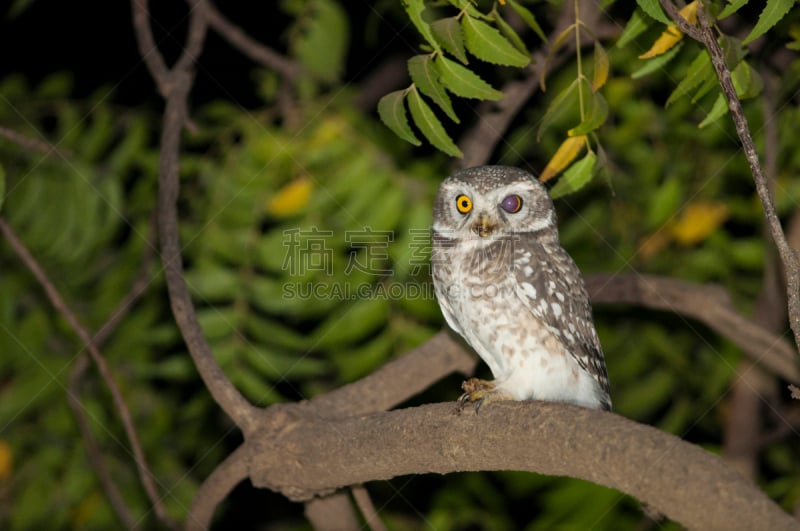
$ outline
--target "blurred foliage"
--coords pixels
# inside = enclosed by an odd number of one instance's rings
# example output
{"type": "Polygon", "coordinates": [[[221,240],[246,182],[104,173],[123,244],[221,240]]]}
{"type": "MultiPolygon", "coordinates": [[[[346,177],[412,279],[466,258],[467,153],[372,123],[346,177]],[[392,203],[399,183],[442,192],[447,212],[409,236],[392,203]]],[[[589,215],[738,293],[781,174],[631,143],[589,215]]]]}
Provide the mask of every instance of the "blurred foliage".
{"type": "MultiPolygon", "coordinates": [[[[454,139],[474,123],[477,100],[450,99],[446,91],[462,97],[447,78],[437,77],[430,64],[447,56],[466,65],[466,52],[488,64],[467,64],[495,88],[520,73],[509,67],[496,69],[481,44],[501,38],[516,50],[537,50],[561,9],[560,2],[465,3],[379,2],[367,12],[352,12],[334,0],[285,0],[279,7],[295,23],[273,44],[306,66],[290,114],[282,116],[277,77],[258,71],[254,90],[264,99],[261,107],[245,110],[230,100],[205,103],[193,109],[194,130],[186,134],[179,210],[186,272],[204,330],[223,369],[248,398],[259,405],[310,398],[363,376],[430,337],[443,324],[430,288],[428,259],[431,210],[436,187],[449,168],[441,154],[413,150],[381,123],[418,88],[416,127],[428,99],[452,119],[445,132],[454,139]],[[379,113],[359,111],[356,103],[366,50],[381,62],[385,46],[369,35],[407,24],[406,43],[424,36],[430,49],[405,48],[413,87],[379,113]],[[465,32],[462,48],[451,32],[465,32]]],[[[725,286],[742,312],[753,312],[770,246],[764,239],[762,213],[733,127],[723,114],[713,115],[719,95],[699,46],[684,39],[643,60],[666,30],[653,2],[604,2],[621,33],[618,39],[587,41],[592,66],[580,82],[579,53],[548,75],[546,91],[535,95],[502,141],[492,162],[550,170],[563,243],[584,272],[647,273],[725,286]],[[563,95],[578,96],[585,81],[590,99],[600,87],[607,114],[589,130],[567,133],[587,120],[563,95]],[[605,178],[586,179],[602,161],[605,178]]],[[[119,107],[105,86],[86,99],[74,99],[70,75],[54,74],[37,83],[13,75],[0,79],[0,123],[24,137],[53,144],[59,153],[51,156],[0,138],[0,209],[86,326],[95,332],[107,321],[141,273],[143,256],[155,254],[146,290],[102,348],[124,393],[170,513],[182,519],[199,483],[239,441],[198,378],[171,317],[151,225],[158,180],[158,111],[119,107]]],[[[70,372],[84,349],[9,246],[1,245],[0,256],[0,529],[110,529],[119,525],[86,459],[85,446],[66,402],[70,372]]],[[[608,366],[616,412],[719,452],[729,411],[726,397],[742,352],[711,331],[678,315],[604,306],[595,312],[608,366]]],[[[368,485],[390,529],[624,529],[641,528],[643,516],[636,500],[587,482],[512,472],[402,478],[368,485]]],[[[748,35],[758,23],[772,40],[757,54],[730,37],[722,40],[738,79],[751,129],[762,153],[765,147],[762,82],[772,82],[777,131],[775,191],[779,213],[787,220],[800,201],[800,155],[794,144],[800,129],[796,92],[800,84],[800,61],[790,55],[779,78],[769,67],[769,55],[797,45],[798,11],[771,0],[771,16],[744,2],[709,4],[712,13],[725,13],[727,34],[748,35]]],[[[103,383],[91,369],[77,390],[113,477],[143,529],[156,526],[138,479],[126,439],[103,383]]],[[[800,499],[800,448],[780,439],[763,449],[758,480],[769,495],[790,511],[800,499]]],[[[300,508],[274,495],[267,515],[258,503],[241,506],[233,499],[220,511],[219,524],[305,528],[300,508]]],[[[456,399],[459,378],[446,379],[409,403],[456,399]]],[[[780,421],[766,417],[768,430],[780,421]]]]}

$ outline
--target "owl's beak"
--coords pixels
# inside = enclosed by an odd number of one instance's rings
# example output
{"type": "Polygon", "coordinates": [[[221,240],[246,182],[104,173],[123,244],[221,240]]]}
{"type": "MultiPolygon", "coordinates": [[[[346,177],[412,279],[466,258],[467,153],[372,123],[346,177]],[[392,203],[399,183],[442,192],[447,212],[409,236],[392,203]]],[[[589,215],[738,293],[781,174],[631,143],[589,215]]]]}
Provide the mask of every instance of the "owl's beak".
{"type": "Polygon", "coordinates": [[[478,218],[472,226],[472,230],[482,238],[485,238],[489,236],[497,226],[495,221],[485,214],[481,213],[478,218]]]}

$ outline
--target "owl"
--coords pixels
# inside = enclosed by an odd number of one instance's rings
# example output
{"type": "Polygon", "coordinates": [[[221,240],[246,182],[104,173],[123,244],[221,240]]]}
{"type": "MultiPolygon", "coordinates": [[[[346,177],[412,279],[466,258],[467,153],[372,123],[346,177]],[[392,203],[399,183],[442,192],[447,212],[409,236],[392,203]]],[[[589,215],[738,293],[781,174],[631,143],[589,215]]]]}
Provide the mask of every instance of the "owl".
{"type": "Polygon", "coordinates": [[[609,383],[602,350],[594,325],[588,296],[580,271],[559,242],[554,206],[544,186],[530,174],[517,168],[501,166],[483,166],[461,170],[442,181],[434,207],[432,238],[432,276],[437,299],[448,325],[468,343],[489,367],[494,377],[493,382],[472,378],[463,383],[458,412],[468,403],[474,403],[476,410],[483,404],[503,400],[541,400],[571,403],[590,408],[610,410],[609,383]]]}

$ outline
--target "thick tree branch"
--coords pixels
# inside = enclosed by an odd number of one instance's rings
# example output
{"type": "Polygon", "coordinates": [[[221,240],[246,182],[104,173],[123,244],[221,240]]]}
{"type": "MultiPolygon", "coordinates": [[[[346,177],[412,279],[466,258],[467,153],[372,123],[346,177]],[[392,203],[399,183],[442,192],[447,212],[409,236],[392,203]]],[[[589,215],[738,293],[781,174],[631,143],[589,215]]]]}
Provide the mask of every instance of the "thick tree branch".
{"type": "Polygon", "coordinates": [[[587,277],[587,289],[594,304],[633,304],[654,309],[670,311],[696,319],[736,344],[760,364],[789,381],[800,381],[800,371],[797,367],[794,351],[785,340],[757,325],[735,310],[726,291],[721,286],[706,286],[664,277],[645,275],[622,275],[596,274],[587,277]]]}
{"type": "MultiPolygon", "coordinates": [[[[288,411],[301,411],[305,415],[329,418],[342,418],[386,411],[420,392],[449,373],[456,371],[465,374],[472,374],[477,359],[448,333],[441,331],[424,344],[380,368],[362,379],[306,402],[291,405],[288,411]]],[[[315,502],[314,506],[306,508],[307,517],[319,520],[314,528],[321,529],[326,524],[355,520],[355,516],[344,492],[330,495],[331,500],[315,502]]],[[[216,497],[215,482],[218,473],[216,469],[204,482],[193,503],[189,516],[190,529],[206,529],[217,505],[224,497],[216,497]]],[[[277,430],[293,417],[275,416],[276,408],[270,408],[260,413],[265,425],[277,430]]],[[[240,468],[236,468],[242,475],[238,477],[237,482],[245,478],[248,474],[240,468]]],[[[224,469],[234,466],[227,460],[218,466],[224,469]]]]}
{"type": "Polygon", "coordinates": [[[699,28],[695,28],[687,23],[676,11],[670,0],[659,0],[682,31],[705,46],[709,53],[723,93],[726,99],[739,137],[755,183],[756,189],[762,205],[771,236],[778,250],[786,276],[789,323],[793,333],[797,349],[800,350],[800,265],[796,254],[788,244],[770,194],[768,181],[762,171],[757,152],[749,128],[747,120],[733,84],[730,72],[725,62],[724,54],[714,35],[702,2],[698,6],[698,14],[699,28]]]}
{"type": "MultiPolygon", "coordinates": [[[[158,518],[163,524],[173,528],[175,524],[166,511],[153,479],[154,478],[146,459],[128,407],[105,359],[93,341],[87,329],[82,325],[77,317],[61,296],[42,268],[3,218],[0,218],[0,230],[14,251],[38,281],[53,306],[65,319],[88,351],[109,391],[131,447],[140,480],[158,518]]],[[[125,520],[124,515],[120,515],[121,520],[125,520]]]]}
{"type": "Polygon", "coordinates": [[[245,431],[250,428],[257,409],[249,403],[233,385],[218,365],[200,326],[184,277],[178,230],[177,201],[179,193],[179,160],[182,132],[188,118],[188,97],[194,80],[193,63],[201,52],[207,28],[204,0],[191,1],[190,25],[186,48],[172,70],[166,70],[163,59],[154,44],[147,14],[147,0],[132,0],[137,39],[147,65],[166,99],[161,140],[158,210],[159,237],[168,291],[173,314],[197,369],[214,399],[227,414],[245,431]]]}
{"type": "Polygon", "coordinates": [[[535,402],[496,403],[477,414],[470,410],[454,416],[452,404],[436,404],[349,419],[298,418],[279,429],[256,434],[246,442],[251,480],[257,486],[279,491],[291,499],[303,499],[347,485],[411,474],[490,470],[517,470],[585,479],[630,494],[690,529],[797,529],[797,522],[785,513],[760,490],[713,455],[674,436],[616,415],[564,404],[535,402]]]}

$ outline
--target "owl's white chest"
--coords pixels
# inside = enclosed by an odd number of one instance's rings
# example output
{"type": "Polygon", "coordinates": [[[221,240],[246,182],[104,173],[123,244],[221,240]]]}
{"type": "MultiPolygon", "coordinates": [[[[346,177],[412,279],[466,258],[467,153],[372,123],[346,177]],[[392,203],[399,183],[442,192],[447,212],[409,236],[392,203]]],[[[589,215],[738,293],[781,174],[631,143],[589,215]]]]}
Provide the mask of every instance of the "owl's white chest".
{"type": "Polygon", "coordinates": [[[521,266],[512,260],[513,253],[495,255],[492,263],[483,262],[484,267],[476,267],[475,253],[484,252],[481,241],[466,240],[449,249],[434,262],[434,284],[444,314],[448,322],[470,345],[487,364],[495,378],[496,387],[507,391],[518,400],[535,399],[570,402],[591,407],[597,407],[597,382],[581,368],[545,323],[538,319],[520,299],[514,269],[521,266]]]}

